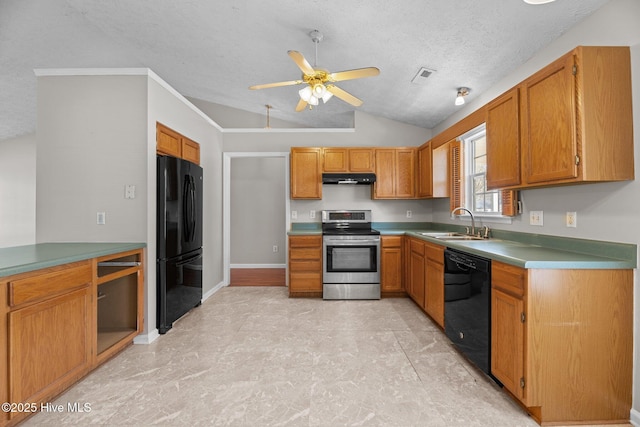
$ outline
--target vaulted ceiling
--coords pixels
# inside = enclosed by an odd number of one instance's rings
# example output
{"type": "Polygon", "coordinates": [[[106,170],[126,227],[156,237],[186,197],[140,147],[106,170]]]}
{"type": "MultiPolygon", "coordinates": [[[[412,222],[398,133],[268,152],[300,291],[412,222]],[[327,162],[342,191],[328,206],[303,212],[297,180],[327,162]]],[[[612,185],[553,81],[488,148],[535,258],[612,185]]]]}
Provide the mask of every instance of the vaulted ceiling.
{"type": "Polygon", "coordinates": [[[315,46],[308,33],[315,29],[323,33],[325,39],[318,45],[317,66],[333,71],[374,66],[380,69],[380,76],[341,82],[336,85],[365,101],[358,109],[366,113],[430,129],[457,110],[453,103],[458,86],[471,87],[470,100],[481,93],[578,22],[605,4],[608,0],[561,0],[544,5],[529,5],[520,0],[340,0],[109,0],[0,0],[0,91],[3,101],[0,105],[0,140],[35,131],[36,121],[36,68],[79,68],[148,67],[184,95],[264,115],[266,103],[272,106],[271,117],[298,123],[305,127],[346,127],[351,124],[354,107],[335,98],[310,110],[295,112],[300,85],[249,91],[249,85],[300,79],[301,71],[286,53],[297,49],[314,66],[315,46]],[[419,84],[411,81],[423,66],[435,71],[419,84]]]}

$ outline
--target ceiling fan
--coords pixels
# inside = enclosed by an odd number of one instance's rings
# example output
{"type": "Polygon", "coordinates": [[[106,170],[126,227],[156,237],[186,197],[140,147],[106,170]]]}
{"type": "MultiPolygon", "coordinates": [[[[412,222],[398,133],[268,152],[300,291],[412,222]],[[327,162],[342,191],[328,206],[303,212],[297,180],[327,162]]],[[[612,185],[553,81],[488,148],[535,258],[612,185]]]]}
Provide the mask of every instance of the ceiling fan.
{"type": "Polygon", "coordinates": [[[296,107],[296,111],[303,111],[308,104],[310,109],[319,104],[321,98],[325,104],[334,95],[338,98],[356,107],[362,105],[363,101],[333,84],[336,82],[380,75],[380,70],[375,67],[371,67],[348,70],[332,73],[325,69],[317,68],[317,47],[324,37],[317,29],[308,33],[315,45],[315,60],[313,68],[301,53],[293,50],[287,51],[289,55],[302,72],[302,79],[296,80],[272,83],[250,86],[249,89],[253,90],[295,85],[306,84],[304,88],[299,91],[300,99],[296,107]]]}

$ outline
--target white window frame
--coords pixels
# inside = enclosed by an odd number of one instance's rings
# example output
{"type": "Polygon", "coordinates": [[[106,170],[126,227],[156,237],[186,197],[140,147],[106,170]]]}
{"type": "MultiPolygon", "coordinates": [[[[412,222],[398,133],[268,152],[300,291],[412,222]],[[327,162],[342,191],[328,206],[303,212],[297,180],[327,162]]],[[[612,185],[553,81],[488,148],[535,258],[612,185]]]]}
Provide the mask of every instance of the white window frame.
{"type": "MultiPolygon", "coordinates": [[[[501,215],[501,197],[500,190],[485,190],[485,193],[496,193],[498,203],[496,212],[476,211],[474,200],[474,174],[472,169],[474,164],[474,159],[475,151],[473,145],[473,141],[486,135],[486,126],[484,123],[462,135],[459,139],[463,145],[463,154],[464,158],[463,162],[464,186],[464,204],[473,214],[475,218],[495,219],[502,223],[504,219],[511,223],[511,218],[501,215]]],[[[484,173],[486,181],[486,170],[484,173]]]]}

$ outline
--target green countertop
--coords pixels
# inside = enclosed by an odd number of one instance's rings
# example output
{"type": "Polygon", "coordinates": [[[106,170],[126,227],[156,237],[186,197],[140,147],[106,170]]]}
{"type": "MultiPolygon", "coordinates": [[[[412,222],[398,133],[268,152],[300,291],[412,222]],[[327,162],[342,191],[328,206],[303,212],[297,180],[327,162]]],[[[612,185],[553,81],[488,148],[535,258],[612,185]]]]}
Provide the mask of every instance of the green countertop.
{"type": "Polygon", "coordinates": [[[0,248],[0,277],[4,277],[64,264],[142,248],[147,246],[143,243],[41,243],[38,244],[4,248],[0,248]]]}
{"type": "MultiPolygon", "coordinates": [[[[455,241],[445,241],[432,237],[420,235],[420,232],[447,231],[464,232],[464,227],[433,223],[372,223],[373,228],[381,231],[381,235],[406,235],[494,260],[524,268],[549,269],[634,269],[637,265],[637,245],[630,244],[571,238],[494,230],[490,231],[492,238],[485,240],[455,241]]],[[[302,226],[292,224],[290,235],[309,235],[322,234],[318,223],[307,223],[302,226]]]]}

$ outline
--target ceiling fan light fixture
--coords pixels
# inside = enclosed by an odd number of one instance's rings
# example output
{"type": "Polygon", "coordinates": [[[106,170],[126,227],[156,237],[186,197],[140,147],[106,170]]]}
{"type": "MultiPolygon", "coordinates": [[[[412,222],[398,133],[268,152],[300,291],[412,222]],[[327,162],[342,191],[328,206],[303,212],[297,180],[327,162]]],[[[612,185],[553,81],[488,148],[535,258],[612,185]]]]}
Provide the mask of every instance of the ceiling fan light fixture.
{"type": "Polygon", "coordinates": [[[324,95],[322,97],[323,102],[326,103],[333,97],[333,94],[331,92],[327,91],[325,91],[324,95]]]}
{"type": "Polygon", "coordinates": [[[524,0],[524,2],[529,4],[536,5],[544,4],[552,2],[556,0],[524,0]]]}
{"type": "Polygon", "coordinates": [[[299,91],[299,94],[300,98],[306,102],[309,102],[311,97],[313,96],[313,92],[311,86],[308,85],[299,91]]]}
{"type": "Polygon", "coordinates": [[[322,98],[327,91],[325,86],[321,83],[317,83],[313,85],[313,95],[317,97],[318,98],[322,98]]]}
{"type": "Polygon", "coordinates": [[[310,104],[308,105],[317,106],[319,102],[319,98],[314,95],[312,95],[307,102],[310,104]]]}
{"type": "Polygon", "coordinates": [[[455,105],[458,106],[462,105],[466,102],[465,101],[464,97],[468,95],[470,91],[470,89],[466,87],[459,87],[457,91],[457,95],[455,101],[455,105]]]}

